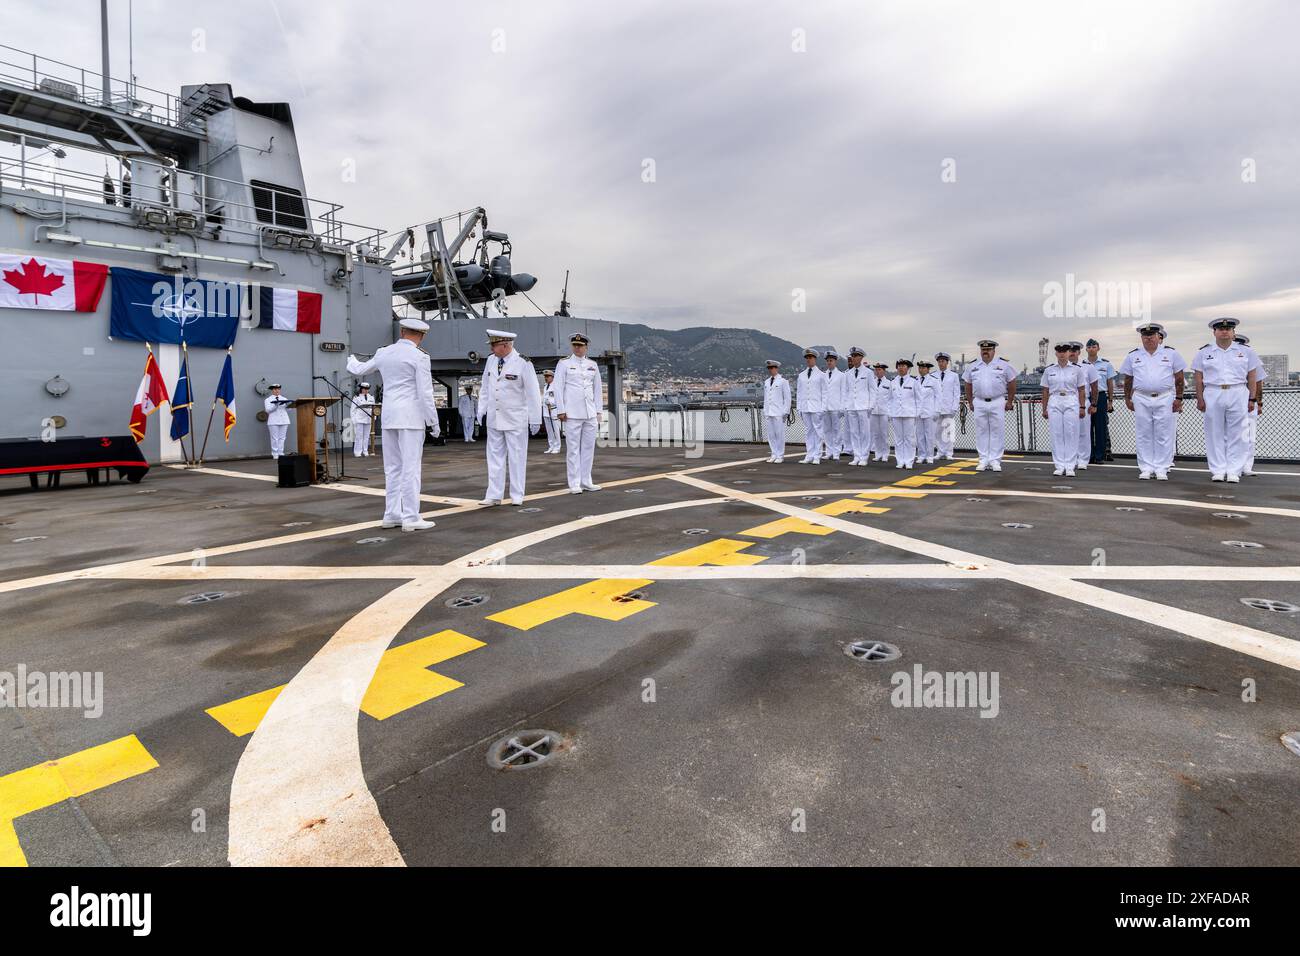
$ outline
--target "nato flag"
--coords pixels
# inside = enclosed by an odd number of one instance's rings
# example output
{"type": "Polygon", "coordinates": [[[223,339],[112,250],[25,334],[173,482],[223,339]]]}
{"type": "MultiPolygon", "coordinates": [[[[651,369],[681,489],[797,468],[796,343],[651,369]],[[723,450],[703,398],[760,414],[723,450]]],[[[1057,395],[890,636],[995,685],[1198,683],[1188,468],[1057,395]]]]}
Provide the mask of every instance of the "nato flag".
{"type": "Polygon", "coordinates": [[[178,441],[190,433],[190,411],[193,405],[189,381],[188,360],[188,355],[184,355],[178,381],[172,393],[171,409],[172,418],[170,435],[172,439],[178,441]]]}

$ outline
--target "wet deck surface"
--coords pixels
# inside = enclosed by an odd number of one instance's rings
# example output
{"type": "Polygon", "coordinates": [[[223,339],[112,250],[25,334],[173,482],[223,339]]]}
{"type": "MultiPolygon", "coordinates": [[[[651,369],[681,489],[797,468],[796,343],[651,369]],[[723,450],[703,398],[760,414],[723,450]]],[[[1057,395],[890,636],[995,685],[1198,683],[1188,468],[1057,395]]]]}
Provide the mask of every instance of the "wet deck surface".
{"type": "Polygon", "coordinates": [[[68,708],[0,707],[0,861],[41,864],[224,864],[231,855],[245,862],[464,864],[528,863],[1300,864],[1300,762],[1278,739],[1300,726],[1300,614],[1244,606],[1243,596],[1300,604],[1300,479],[1281,465],[1236,485],[1211,483],[1203,470],[1175,470],[1169,482],[1142,481],[1122,462],[1061,480],[1042,459],[1008,460],[1000,475],[944,462],[907,472],[882,464],[767,465],[758,446],[709,445],[700,459],[669,449],[598,449],[599,494],[565,494],[562,456],[530,455],[527,508],[475,508],[485,483],[482,444],[426,448],[423,488],[436,530],[412,534],[380,529],[382,475],[378,457],[347,464],[371,480],[347,486],[277,489],[270,460],[222,463],[204,474],[156,467],[142,484],[31,492],[15,481],[0,488],[0,579],[8,625],[0,639],[0,672],[102,672],[103,716],[68,708]],[[915,669],[997,677],[997,707],[894,707],[893,676],[915,669]],[[543,766],[511,772],[488,767],[490,743],[528,727],[564,734],[567,749],[543,766]],[[857,663],[843,649],[857,640],[885,640],[903,652],[896,662],[857,663]]]}

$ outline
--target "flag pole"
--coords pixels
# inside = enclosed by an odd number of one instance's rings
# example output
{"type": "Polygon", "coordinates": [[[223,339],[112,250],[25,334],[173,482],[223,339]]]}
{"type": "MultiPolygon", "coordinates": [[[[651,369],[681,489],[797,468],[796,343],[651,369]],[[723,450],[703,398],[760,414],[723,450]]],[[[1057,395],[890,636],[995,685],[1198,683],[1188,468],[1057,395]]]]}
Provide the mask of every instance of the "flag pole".
{"type": "MultiPolygon", "coordinates": [[[[199,457],[199,465],[201,466],[206,454],[206,448],[215,411],[216,399],[215,391],[211,407],[209,419],[205,431],[205,439],[199,457]]],[[[232,352],[232,348],[228,347],[227,352],[228,358],[232,352]]]]}
{"type": "MultiPolygon", "coordinates": [[[[190,445],[190,452],[187,463],[189,467],[197,467],[197,456],[195,448],[195,438],[193,424],[193,397],[195,393],[195,385],[192,375],[192,368],[188,363],[188,351],[187,344],[182,337],[183,361],[187,379],[188,395],[190,402],[190,407],[188,411],[188,415],[190,422],[189,436],[191,440],[190,445]]],[[[184,440],[182,435],[181,444],[184,452],[184,440]]]]}

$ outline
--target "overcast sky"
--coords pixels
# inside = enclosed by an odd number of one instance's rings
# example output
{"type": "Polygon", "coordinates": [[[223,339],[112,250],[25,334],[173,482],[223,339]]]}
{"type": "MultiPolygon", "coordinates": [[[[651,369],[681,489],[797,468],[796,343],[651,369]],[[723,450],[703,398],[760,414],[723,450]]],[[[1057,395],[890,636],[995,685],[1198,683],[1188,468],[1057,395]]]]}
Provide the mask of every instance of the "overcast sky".
{"type": "MultiPolygon", "coordinates": [[[[1035,364],[1038,338],[1098,336],[1113,360],[1136,344],[1132,314],[1078,319],[1044,316],[1046,283],[1136,283],[1150,290],[1150,314],[1187,354],[1209,340],[1208,317],[1235,314],[1261,351],[1300,354],[1300,8],[1294,2],[864,2],[483,0],[475,3],[134,0],[134,59],[139,83],[168,91],[188,82],[231,82],[237,95],[292,104],[310,195],[345,203],[348,219],[392,229],[479,204],[514,241],[514,267],[542,278],[531,296],[547,311],[556,308],[566,267],[577,314],[676,328],[695,325],[754,327],[806,344],[862,345],[873,359],[945,349],[973,353],[976,339],[991,334],[1016,365],[1035,364]],[[807,311],[792,311],[802,289],[807,311]],[[354,161],[355,183],[341,174],[354,161]]],[[[98,2],[9,0],[0,14],[5,44],[98,69],[98,2]]],[[[126,74],[128,0],[112,0],[114,75],[126,74]]],[[[516,296],[513,314],[534,312],[516,296]]]]}

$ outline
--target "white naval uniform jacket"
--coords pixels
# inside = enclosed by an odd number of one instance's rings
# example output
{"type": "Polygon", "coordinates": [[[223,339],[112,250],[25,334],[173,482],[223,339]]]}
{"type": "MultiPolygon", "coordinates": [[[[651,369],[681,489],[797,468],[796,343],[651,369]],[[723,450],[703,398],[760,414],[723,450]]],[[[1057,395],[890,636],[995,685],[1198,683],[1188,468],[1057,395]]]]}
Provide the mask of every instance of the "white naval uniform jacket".
{"type": "Polygon", "coordinates": [[[797,410],[801,413],[819,413],[827,410],[826,399],[827,381],[825,372],[815,366],[802,370],[798,375],[796,384],[797,400],[797,410]]]}
{"type": "Polygon", "coordinates": [[[789,412],[791,404],[790,386],[787,380],[778,373],[776,376],[769,376],[763,383],[764,394],[763,415],[769,417],[785,417],[789,412]]]}
{"type": "Polygon", "coordinates": [[[893,381],[890,392],[889,413],[890,417],[901,418],[908,418],[917,417],[920,411],[921,401],[920,393],[921,389],[920,380],[915,376],[910,374],[905,376],[898,376],[893,381]]]}
{"type": "Polygon", "coordinates": [[[936,415],[956,415],[959,409],[961,397],[961,388],[960,377],[954,370],[935,370],[929,374],[938,383],[939,393],[937,398],[936,415]]]}
{"type": "Polygon", "coordinates": [[[479,418],[486,416],[486,427],[503,431],[540,428],[542,417],[541,392],[534,366],[513,349],[503,360],[494,355],[489,355],[486,360],[478,400],[477,413],[479,418]]]}
{"type": "Polygon", "coordinates": [[[919,405],[918,415],[922,418],[934,418],[938,413],[938,401],[940,389],[938,379],[934,372],[920,378],[919,405]]]}
{"type": "Polygon", "coordinates": [[[1220,349],[1215,342],[1201,347],[1193,359],[1192,370],[1202,372],[1204,385],[1211,387],[1226,385],[1246,384],[1248,380],[1248,373],[1261,364],[1254,351],[1247,346],[1233,344],[1227,349],[1220,349]]]}
{"type": "Polygon", "coordinates": [[[476,406],[476,401],[474,397],[462,393],[458,403],[458,412],[462,422],[467,425],[471,425],[475,418],[476,406]]]}
{"type": "Polygon", "coordinates": [[[1040,386],[1049,392],[1049,405],[1077,410],[1079,404],[1078,397],[1078,390],[1081,386],[1085,388],[1085,403],[1087,399],[1087,375],[1081,367],[1073,363],[1068,363],[1064,366],[1057,363],[1045,367],[1040,380],[1040,386]]]}
{"type": "Polygon", "coordinates": [[[267,424],[274,425],[289,425],[290,419],[287,411],[289,400],[282,395],[278,397],[269,395],[264,402],[264,409],[267,415],[267,424]]]}
{"type": "Polygon", "coordinates": [[[571,355],[557,363],[551,389],[555,399],[555,410],[557,415],[562,414],[568,419],[594,419],[600,416],[602,384],[598,365],[590,358],[571,355]]]}
{"type": "Polygon", "coordinates": [[[845,388],[847,383],[844,371],[838,367],[831,369],[825,371],[826,383],[825,411],[834,412],[844,411],[848,407],[846,403],[845,388]]]}
{"type": "Polygon", "coordinates": [[[373,409],[369,407],[375,404],[373,398],[368,394],[363,396],[359,394],[351,398],[350,418],[354,425],[363,425],[373,423],[373,409]]]}
{"type": "Polygon", "coordinates": [[[408,339],[400,339],[393,344],[380,348],[369,361],[363,362],[350,355],[347,364],[347,371],[353,375],[366,375],[377,371],[382,378],[384,389],[383,416],[383,429],[421,429],[431,425],[435,437],[439,435],[438,417],[434,397],[429,356],[408,339]]]}
{"type": "Polygon", "coordinates": [[[870,411],[875,407],[877,396],[877,386],[874,371],[860,365],[845,372],[845,409],[852,411],[870,411]]]}
{"type": "Polygon", "coordinates": [[[1171,391],[1175,384],[1175,373],[1185,370],[1186,364],[1179,353],[1173,349],[1161,344],[1152,354],[1141,347],[1133,349],[1125,358],[1120,369],[1120,374],[1133,377],[1133,392],[1157,395],[1171,391]]]}
{"type": "Polygon", "coordinates": [[[1016,380],[1017,374],[1014,366],[998,355],[991,362],[986,363],[981,359],[977,359],[966,368],[963,380],[972,384],[972,390],[977,409],[988,404],[987,399],[1002,399],[1005,403],[1009,385],[1016,380]]]}

